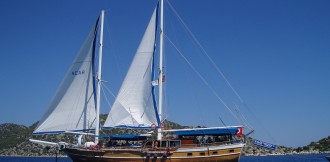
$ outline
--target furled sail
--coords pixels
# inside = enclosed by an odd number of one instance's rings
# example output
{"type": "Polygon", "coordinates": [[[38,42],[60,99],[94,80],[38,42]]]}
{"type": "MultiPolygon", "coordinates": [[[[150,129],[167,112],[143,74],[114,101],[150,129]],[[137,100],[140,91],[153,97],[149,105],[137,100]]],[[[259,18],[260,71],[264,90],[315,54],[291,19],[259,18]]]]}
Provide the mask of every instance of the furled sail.
{"type": "Polygon", "coordinates": [[[155,44],[156,22],[157,9],[155,9],[153,14],[132,62],[124,80],[118,94],[104,125],[104,127],[119,127],[140,128],[151,127],[151,125],[157,123],[152,92],[152,67],[154,48],[155,44]]]}
{"type": "Polygon", "coordinates": [[[96,35],[97,23],[90,32],[88,36],[73,62],[70,67],[50,103],[46,112],[40,121],[37,127],[33,133],[36,134],[47,134],[58,133],[66,131],[82,131],[91,129],[95,129],[96,124],[95,121],[96,116],[95,107],[94,82],[93,71],[94,54],[94,50],[96,35]]]}

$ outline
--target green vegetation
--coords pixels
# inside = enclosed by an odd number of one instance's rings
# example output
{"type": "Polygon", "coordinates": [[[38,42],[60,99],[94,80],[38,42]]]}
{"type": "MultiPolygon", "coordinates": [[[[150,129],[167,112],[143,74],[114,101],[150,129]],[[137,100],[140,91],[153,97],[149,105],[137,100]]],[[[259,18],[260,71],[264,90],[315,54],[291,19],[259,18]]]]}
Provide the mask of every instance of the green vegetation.
{"type": "Polygon", "coordinates": [[[299,147],[296,149],[294,150],[297,152],[312,151],[317,150],[323,152],[330,151],[330,136],[326,137],[328,138],[324,138],[320,140],[317,142],[312,142],[308,145],[303,147],[299,147]]]}
{"type": "MultiPolygon", "coordinates": [[[[32,135],[33,130],[37,127],[38,121],[29,127],[21,125],[14,124],[8,123],[0,125],[0,156],[54,156],[55,152],[54,148],[44,147],[40,145],[33,143],[29,142],[29,139],[34,139],[46,141],[56,142],[60,142],[75,143],[76,141],[76,135],[70,134],[46,135],[32,135]]],[[[134,134],[147,133],[147,131],[136,130],[130,129],[113,129],[109,130],[101,130],[100,135],[126,134],[134,134]]],[[[172,129],[187,128],[173,122],[165,121],[164,124],[165,128],[172,129]]],[[[101,124],[103,124],[107,116],[106,114],[102,114],[100,117],[101,124]]],[[[88,137],[85,137],[85,141],[91,141],[94,140],[88,137]]],[[[156,136],[153,137],[156,138],[156,136]]]]}
{"type": "Polygon", "coordinates": [[[32,133],[32,129],[31,129],[28,127],[21,125],[11,124],[7,124],[7,123],[5,124],[1,124],[0,127],[0,141],[1,145],[0,146],[0,150],[13,147],[20,143],[24,141],[29,137],[30,137],[32,133]]]}

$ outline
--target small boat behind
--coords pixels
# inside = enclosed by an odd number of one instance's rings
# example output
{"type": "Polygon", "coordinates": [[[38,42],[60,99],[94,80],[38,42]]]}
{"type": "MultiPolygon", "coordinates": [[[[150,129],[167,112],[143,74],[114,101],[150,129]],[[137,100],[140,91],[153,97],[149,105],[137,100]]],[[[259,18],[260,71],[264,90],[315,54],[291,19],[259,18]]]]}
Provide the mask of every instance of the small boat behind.
{"type": "Polygon", "coordinates": [[[330,161],[330,156],[326,156],[325,158],[329,161],[330,161]]]}

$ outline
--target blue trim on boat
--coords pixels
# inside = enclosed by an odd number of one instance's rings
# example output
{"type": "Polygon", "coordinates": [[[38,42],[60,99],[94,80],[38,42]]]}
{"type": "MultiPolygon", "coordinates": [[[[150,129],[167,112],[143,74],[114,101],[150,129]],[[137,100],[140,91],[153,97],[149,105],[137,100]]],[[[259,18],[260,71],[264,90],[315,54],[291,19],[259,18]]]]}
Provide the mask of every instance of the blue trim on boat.
{"type": "MultiPolygon", "coordinates": [[[[152,94],[154,109],[158,127],[161,127],[161,123],[159,115],[158,110],[155,94],[155,90],[154,86],[150,85],[152,86],[152,94]]],[[[153,81],[155,76],[154,71],[154,63],[155,65],[154,60],[156,59],[154,59],[156,48],[156,42],[154,45],[153,53],[152,70],[151,69],[152,73],[152,78],[151,82],[153,81]]],[[[158,17],[159,1],[157,5],[156,16],[156,24],[155,22],[156,28],[154,29],[158,29],[158,17]]],[[[156,31],[155,33],[155,40],[157,36],[157,34],[156,33],[157,33],[156,31]]]]}
{"type": "MultiPolygon", "coordinates": [[[[96,78],[95,64],[96,48],[97,35],[98,31],[98,26],[100,17],[99,17],[96,22],[94,32],[93,48],[92,61],[92,65],[93,77],[96,78]]],[[[93,79],[93,90],[94,96],[95,110],[96,112],[96,106],[97,102],[96,95],[96,79],[93,79]]],[[[93,123],[94,123],[96,119],[94,119],[93,123]]]]}
{"type": "Polygon", "coordinates": [[[117,125],[119,126],[109,127],[101,127],[107,129],[115,128],[119,128],[134,129],[152,129],[152,127],[150,126],[135,126],[121,125],[117,125]]]}
{"type": "MultiPolygon", "coordinates": [[[[101,18],[98,18],[95,25],[94,33],[93,48],[92,63],[93,73],[94,77],[96,77],[95,64],[96,48],[96,42],[97,38],[96,40],[97,37],[96,36],[98,32],[98,28],[99,20],[101,18]]],[[[96,86],[95,88],[96,84],[96,79],[93,79],[93,87],[94,99],[94,103],[97,104],[96,101],[97,103],[96,98],[96,93],[95,95],[96,91],[95,92],[96,86]]]]}
{"type": "Polygon", "coordinates": [[[95,129],[85,129],[83,130],[74,130],[60,131],[54,131],[42,132],[32,133],[36,135],[51,134],[59,134],[69,132],[82,132],[91,131],[95,131],[95,129]]]}
{"type": "Polygon", "coordinates": [[[122,134],[124,135],[119,135],[103,136],[97,136],[100,138],[107,138],[113,140],[146,140],[147,138],[147,136],[141,136],[137,134],[122,134]]]}
{"type": "Polygon", "coordinates": [[[174,135],[183,136],[192,136],[209,135],[235,135],[237,133],[238,129],[239,128],[216,128],[212,129],[208,129],[200,130],[202,129],[194,130],[182,130],[174,131],[173,133],[174,135]]]}

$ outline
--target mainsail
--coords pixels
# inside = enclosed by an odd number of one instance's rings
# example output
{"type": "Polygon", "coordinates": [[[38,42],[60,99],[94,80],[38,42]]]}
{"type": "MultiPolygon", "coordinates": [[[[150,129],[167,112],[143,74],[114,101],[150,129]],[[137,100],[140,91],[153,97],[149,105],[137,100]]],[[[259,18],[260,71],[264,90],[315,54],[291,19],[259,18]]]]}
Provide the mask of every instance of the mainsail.
{"type": "Polygon", "coordinates": [[[155,9],[153,14],[132,62],[120,89],[118,94],[105,123],[103,127],[119,127],[140,128],[151,127],[152,124],[157,124],[157,113],[155,113],[156,109],[154,106],[154,102],[152,92],[152,72],[154,48],[155,44],[156,22],[157,9],[155,9]]]}
{"type": "Polygon", "coordinates": [[[52,99],[48,107],[48,109],[40,121],[37,127],[33,133],[35,134],[58,133],[68,131],[82,131],[91,129],[95,129],[96,124],[95,119],[96,118],[95,105],[93,66],[94,62],[94,52],[96,35],[97,23],[90,32],[88,36],[66,74],[54,97],[52,99]]]}

